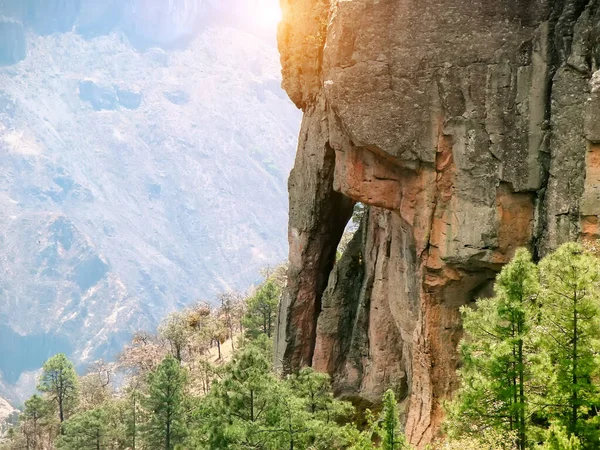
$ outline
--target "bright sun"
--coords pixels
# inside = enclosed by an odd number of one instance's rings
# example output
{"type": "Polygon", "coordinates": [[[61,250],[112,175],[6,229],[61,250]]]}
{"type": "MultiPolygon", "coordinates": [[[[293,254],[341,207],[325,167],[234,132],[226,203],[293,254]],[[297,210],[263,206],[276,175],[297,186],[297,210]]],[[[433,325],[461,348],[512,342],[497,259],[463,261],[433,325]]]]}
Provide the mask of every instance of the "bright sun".
{"type": "Polygon", "coordinates": [[[282,13],[280,7],[275,3],[268,2],[268,4],[263,4],[261,8],[254,12],[257,21],[261,27],[270,28],[275,28],[282,19],[282,13]]]}

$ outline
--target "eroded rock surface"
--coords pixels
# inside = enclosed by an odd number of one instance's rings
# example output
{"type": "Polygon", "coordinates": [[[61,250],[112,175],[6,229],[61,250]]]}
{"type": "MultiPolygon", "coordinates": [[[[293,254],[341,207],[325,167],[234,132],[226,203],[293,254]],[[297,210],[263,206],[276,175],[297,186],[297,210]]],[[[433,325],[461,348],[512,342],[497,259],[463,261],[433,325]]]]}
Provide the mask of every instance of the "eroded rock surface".
{"type": "Polygon", "coordinates": [[[527,246],[540,256],[567,240],[600,236],[600,77],[598,73],[600,4],[597,0],[408,0],[284,0],[279,39],[285,90],[305,115],[295,167],[290,180],[290,284],[281,307],[276,360],[287,371],[309,364],[332,375],[337,393],[363,404],[376,403],[387,387],[395,387],[405,406],[406,431],[411,442],[421,448],[438,433],[443,414],[441,403],[456,389],[457,345],[462,335],[458,308],[488,293],[496,274],[519,246],[527,246]],[[354,201],[370,205],[359,231],[339,262],[335,263],[335,250],[354,201]]]}

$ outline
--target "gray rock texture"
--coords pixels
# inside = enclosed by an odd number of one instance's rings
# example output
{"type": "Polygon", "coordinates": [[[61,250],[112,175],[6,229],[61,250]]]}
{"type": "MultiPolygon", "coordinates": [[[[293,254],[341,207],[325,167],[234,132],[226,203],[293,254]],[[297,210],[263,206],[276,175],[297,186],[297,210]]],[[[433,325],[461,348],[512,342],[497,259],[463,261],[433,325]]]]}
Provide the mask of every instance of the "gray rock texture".
{"type": "Polygon", "coordinates": [[[278,32],[285,90],[305,115],[290,185],[290,282],[280,312],[276,360],[287,372],[306,364],[332,374],[337,393],[362,404],[374,404],[389,385],[396,388],[404,406],[407,437],[421,449],[439,433],[443,401],[456,389],[457,345],[462,335],[458,308],[489,292],[495,276],[519,246],[527,246],[540,257],[564,241],[600,237],[600,76],[598,72],[600,5],[596,0],[381,0],[283,0],[284,19],[278,32]],[[359,232],[339,262],[335,263],[335,250],[354,201],[370,205],[359,232]]]}

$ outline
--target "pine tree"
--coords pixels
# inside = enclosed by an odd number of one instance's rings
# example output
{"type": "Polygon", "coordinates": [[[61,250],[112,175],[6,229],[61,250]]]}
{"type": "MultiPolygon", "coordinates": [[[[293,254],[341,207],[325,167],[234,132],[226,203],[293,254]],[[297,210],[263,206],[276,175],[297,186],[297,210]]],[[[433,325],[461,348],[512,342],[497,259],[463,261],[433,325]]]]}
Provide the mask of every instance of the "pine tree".
{"type": "Polygon", "coordinates": [[[382,441],[381,450],[403,450],[407,448],[406,440],[400,429],[399,413],[394,392],[391,390],[387,390],[384,395],[383,400],[383,410],[381,416],[380,434],[382,441]]]}
{"type": "Polygon", "coordinates": [[[578,437],[586,448],[598,448],[598,430],[587,421],[598,400],[598,387],[594,382],[600,374],[600,363],[598,359],[600,331],[600,297],[598,287],[600,280],[600,266],[597,258],[587,253],[579,244],[567,243],[552,254],[543,259],[540,265],[542,288],[540,297],[541,305],[541,336],[546,351],[550,358],[556,378],[552,386],[548,409],[552,418],[565,427],[569,434],[578,437]]]}
{"type": "Polygon", "coordinates": [[[346,423],[351,419],[354,409],[350,403],[336,399],[333,394],[329,375],[317,372],[313,369],[306,367],[286,379],[283,388],[281,417],[283,422],[280,427],[285,430],[284,441],[290,449],[294,441],[302,448],[327,449],[347,448],[351,441],[349,428],[339,424],[346,423]]]}
{"type": "Polygon", "coordinates": [[[275,279],[268,278],[247,301],[247,310],[243,322],[246,332],[247,337],[254,340],[259,334],[264,334],[271,338],[275,327],[277,311],[281,293],[281,288],[275,279]]]}
{"type": "Polygon", "coordinates": [[[42,428],[47,424],[47,420],[52,412],[51,406],[40,396],[36,394],[24,402],[24,409],[21,415],[21,428],[26,440],[26,446],[28,450],[35,450],[40,449],[42,428]]]}
{"type": "Polygon", "coordinates": [[[45,362],[43,366],[43,371],[38,384],[38,390],[48,395],[50,400],[56,404],[58,410],[59,418],[61,425],[77,405],[78,395],[78,384],[76,371],[73,365],[64,354],[57,354],[45,362]]]}
{"type": "Polygon", "coordinates": [[[531,330],[537,315],[537,306],[535,302],[539,289],[537,279],[537,268],[526,250],[520,248],[512,261],[503,268],[495,283],[495,294],[494,298],[478,300],[476,309],[465,307],[461,310],[463,315],[463,325],[466,335],[460,346],[463,365],[459,372],[461,386],[454,401],[449,407],[449,418],[448,423],[451,433],[458,434],[472,433],[476,434],[489,427],[500,430],[516,431],[518,436],[518,449],[524,449],[527,445],[527,430],[530,412],[529,395],[538,352],[531,330]]]}
{"type": "Polygon", "coordinates": [[[139,432],[139,425],[141,421],[141,405],[140,405],[142,396],[138,386],[138,381],[134,379],[130,385],[126,388],[124,401],[125,403],[125,435],[128,443],[127,447],[132,450],[136,450],[138,444],[137,440],[139,432]]]}
{"type": "Polygon", "coordinates": [[[271,370],[271,363],[264,351],[255,346],[249,346],[244,348],[236,355],[226,371],[222,380],[215,381],[208,399],[209,408],[208,427],[209,448],[232,448],[241,442],[257,444],[263,440],[272,438],[267,435],[260,435],[258,431],[266,426],[266,421],[272,417],[269,413],[277,402],[276,387],[276,379],[271,370]]]}
{"type": "Polygon", "coordinates": [[[159,337],[167,342],[171,350],[172,355],[181,363],[184,357],[184,353],[191,339],[192,329],[185,313],[177,311],[168,315],[161,323],[159,327],[159,337]]]}
{"type": "Polygon", "coordinates": [[[538,450],[581,450],[582,446],[580,440],[575,436],[569,434],[565,428],[559,425],[554,424],[547,430],[545,442],[538,450]]]}
{"type": "Polygon", "coordinates": [[[183,406],[186,377],[184,370],[173,356],[167,356],[154,372],[149,373],[148,384],[149,393],[145,400],[145,408],[150,416],[149,420],[144,429],[144,437],[147,445],[154,449],[172,450],[184,440],[186,433],[186,427],[183,406]]]}
{"type": "Polygon", "coordinates": [[[83,450],[81,449],[100,450],[107,449],[109,441],[108,434],[108,418],[105,410],[100,408],[87,411],[74,415],[64,423],[64,432],[57,442],[57,448],[60,450],[83,450]]]}

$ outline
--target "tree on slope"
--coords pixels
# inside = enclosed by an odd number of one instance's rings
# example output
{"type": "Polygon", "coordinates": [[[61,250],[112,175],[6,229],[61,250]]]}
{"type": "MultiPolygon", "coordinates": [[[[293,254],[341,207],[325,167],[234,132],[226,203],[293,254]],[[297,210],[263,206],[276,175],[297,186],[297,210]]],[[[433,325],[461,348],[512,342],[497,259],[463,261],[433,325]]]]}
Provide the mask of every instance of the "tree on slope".
{"type": "Polygon", "coordinates": [[[64,354],[57,354],[45,362],[43,366],[43,371],[38,384],[38,390],[48,395],[50,400],[56,404],[58,411],[59,418],[61,425],[77,405],[78,395],[78,384],[76,371],[73,365],[64,354]]]}
{"type": "Polygon", "coordinates": [[[167,356],[154,372],[150,373],[148,379],[148,395],[145,400],[145,408],[149,414],[149,421],[145,426],[144,433],[145,441],[150,448],[156,449],[173,450],[175,446],[183,442],[186,434],[185,420],[183,406],[186,377],[184,370],[173,356],[167,356]]]}
{"type": "Polygon", "coordinates": [[[179,363],[181,364],[184,358],[184,353],[191,339],[192,330],[185,312],[176,311],[171,313],[164,319],[162,321],[159,327],[159,337],[167,342],[171,350],[172,355],[176,358],[179,363]]]}
{"type": "Polygon", "coordinates": [[[265,334],[270,338],[273,333],[276,321],[276,317],[281,293],[281,288],[275,279],[270,278],[265,281],[247,301],[247,309],[244,321],[244,326],[246,329],[246,335],[252,339],[261,334],[265,334]]]}
{"type": "Polygon", "coordinates": [[[24,435],[26,442],[26,448],[29,450],[36,450],[41,448],[42,434],[43,429],[48,423],[49,416],[53,413],[51,405],[39,395],[35,394],[24,403],[24,410],[20,417],[21,425],[21,429],[24,435]]]}

